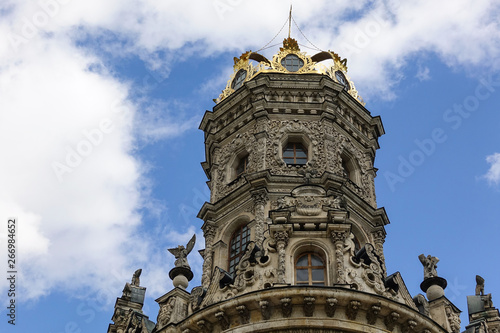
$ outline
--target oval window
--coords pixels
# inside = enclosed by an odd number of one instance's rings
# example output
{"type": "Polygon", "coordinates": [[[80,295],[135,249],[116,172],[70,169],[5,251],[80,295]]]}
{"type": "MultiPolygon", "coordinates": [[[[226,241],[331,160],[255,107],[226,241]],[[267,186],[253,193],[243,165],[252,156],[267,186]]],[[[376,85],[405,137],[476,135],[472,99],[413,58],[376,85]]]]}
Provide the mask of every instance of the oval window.
{"type": "Polygon", "coordinates": [[[295,72],[297,71],[304,66],[304,64],[303,60],[298,57],[299,56],[292,54],[290,54],[281,60],[281,65],[286,68],[289,72],[295,72]]]}

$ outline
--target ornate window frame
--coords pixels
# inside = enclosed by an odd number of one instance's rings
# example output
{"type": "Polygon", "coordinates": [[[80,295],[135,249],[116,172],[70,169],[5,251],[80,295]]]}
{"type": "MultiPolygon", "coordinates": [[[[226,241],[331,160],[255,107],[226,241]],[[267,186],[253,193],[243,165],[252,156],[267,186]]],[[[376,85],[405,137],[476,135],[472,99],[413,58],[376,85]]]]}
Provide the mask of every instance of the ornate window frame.
{"type": "Polygon", "coordinates": [[[288,166],[307,166],[312,159],[312,144],[310,139],[303,133],[296,133],[290,132],[292,133],[288,133],[281,139],[279,149],[279,157],[282,162],[288,166]],[[289,143],[298,143],[303,146],[307,156],[306,159],[306,163],[302,164],[294,163],[286,163],[283,154],[285,149],[289,143]]]}

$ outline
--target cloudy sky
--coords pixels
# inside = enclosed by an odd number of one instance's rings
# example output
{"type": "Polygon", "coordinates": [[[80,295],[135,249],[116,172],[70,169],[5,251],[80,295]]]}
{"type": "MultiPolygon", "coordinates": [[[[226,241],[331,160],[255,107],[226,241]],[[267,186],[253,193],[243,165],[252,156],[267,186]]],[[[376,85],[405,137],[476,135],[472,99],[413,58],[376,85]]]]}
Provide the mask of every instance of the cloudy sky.
{"type": "MultiPolygon", "coordinates": [[[[280,30],[287,20],[290,1],[194,0],[187,2],[166,0],[104,1],[53,0],[25,1],[3,0],[0,4],[0,184],[0,254],[0,269],[7,275],[7,218],[17,217],[17,240],[16,327],[7,324],[8,280],[0,278],[0,327],[5,331],[76,332],[105,332],[109,324],[115,299],[137,268],[143,268],[142,284],[148,288],[144,310],[155,321],[158,308],[153,300],[171,289],[168,273],[174,258],[165,249],[189,240],[193,233],[198,233],[197,249],[204,248],[196,213],[209,196],[200,162],[204,161],[203,134],[197,128],[205,110],[210,110],[232,72],[232,58],[246,51],[271,46],[262,52],[269,56],[276,52],[288,29],[280,30]]],[[[295,24],[291,31],[308,54],[330,49],[348,59],[349,74],[373,115],[381,115],[387,135],[382,136],[376,162],[378,204],[385,207],[392,223],[387,227],[386,256],[389,273],[400,270],[412,295],[418,293],[423,271],[417,257],[422,252],[440,257],[438,273],[448,280],[447,296],[466,314],[465,296],[473,293],[476,273],[486,278],[486,292],[493,292],[493,301],[500,299],[498,247],[500,183],[500,23],[500,3],[492,0],[421,0],[355,1],[293,0],[295,24]]],[[[201,258],[194,250],[189,259],[199,280],[201,258]]]]}

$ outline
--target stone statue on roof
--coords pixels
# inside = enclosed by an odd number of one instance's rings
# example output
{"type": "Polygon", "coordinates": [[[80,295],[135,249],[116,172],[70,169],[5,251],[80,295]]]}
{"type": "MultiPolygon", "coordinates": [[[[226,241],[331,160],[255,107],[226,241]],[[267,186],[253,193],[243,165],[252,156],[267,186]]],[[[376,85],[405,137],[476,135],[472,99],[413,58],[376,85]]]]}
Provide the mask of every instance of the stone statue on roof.
{"type": "Polygon", "coordinates": [[[430,255],[426,256],[424,254],[420,254],[418,257],[420,261],[424,267],[424,279],[426,279],[434,277],[438,277],[437,271],[436,270],[439,259],[430,255]]]}
{"type": "Polygon", "coordinates": [[[195,244],[196,239],[196,235],[193,235],[193,236],[186,246],[180,245],[175,248],[168,249],[168,251],[174,255],[176,259],[175,263],[174,263],[176,268],[181,267],[186,268],[190,270],[190,267],[188,263],[187,257],[188,255],[192,250],[195,244]]]}
{"type": "Polygon", "coordinates": [[[131,282],[131,284],[135,286],[140,286],[140,278],[139,278],[142,272],[142,269],[137,269],[134,273],[131,282]]]}

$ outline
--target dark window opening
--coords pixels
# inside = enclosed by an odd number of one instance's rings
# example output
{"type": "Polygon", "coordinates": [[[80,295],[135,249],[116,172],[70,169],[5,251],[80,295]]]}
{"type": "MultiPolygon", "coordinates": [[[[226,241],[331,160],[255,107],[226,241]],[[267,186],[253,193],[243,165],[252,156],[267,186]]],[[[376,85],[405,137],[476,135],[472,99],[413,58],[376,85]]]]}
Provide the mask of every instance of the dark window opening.
{"type": "Polygon", "coordinates": [[[290,54],[281,60],[281,65],[291,72],[295,72],[297,71],[304,66],[304,64],[303,60],[298,57],[299,56],[292,54],[290,54]]]}
{"type": "Polygon", "coordinates": [[[236,272],[236,267],[244,253],[246,247],[250,240],[250,230],[247,225],[245,225],[236,230],[233,234],[231,238],[229,247],[228,266],[228,273],[234,276],[235,270],[236,272]]]}
{"type": "Polygon", "coordinates": [[[296,142],[289,142],[283,151],[283,160],[284,160],[286,164],[293,164],[304,165],[307,163],[308,159],[307,155],[307,151],[304,146],[300,143],[296,142]]]}

